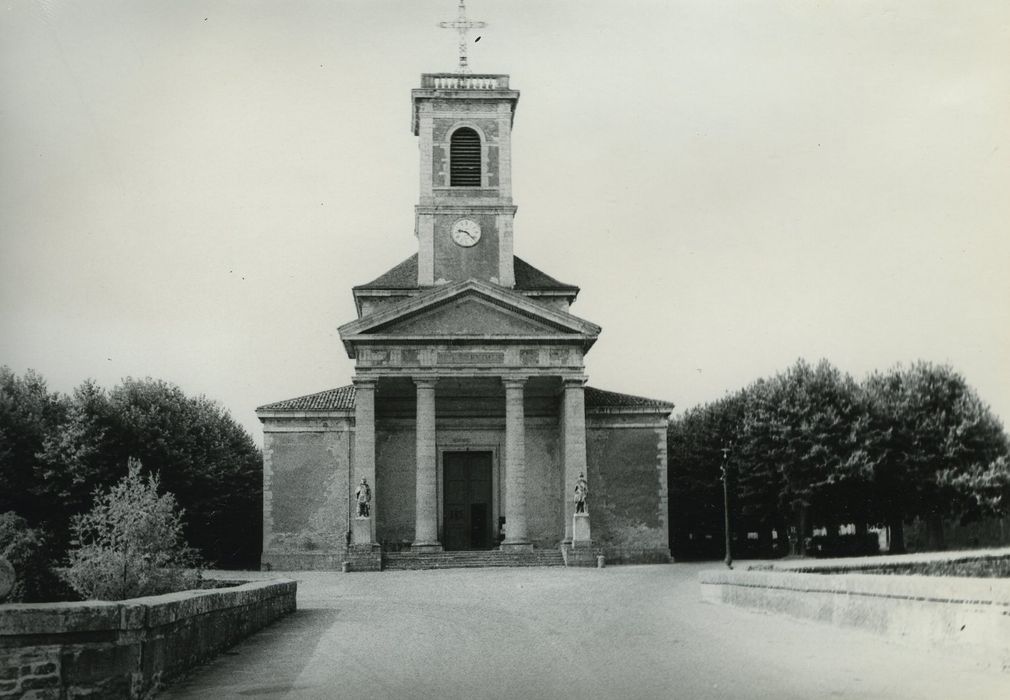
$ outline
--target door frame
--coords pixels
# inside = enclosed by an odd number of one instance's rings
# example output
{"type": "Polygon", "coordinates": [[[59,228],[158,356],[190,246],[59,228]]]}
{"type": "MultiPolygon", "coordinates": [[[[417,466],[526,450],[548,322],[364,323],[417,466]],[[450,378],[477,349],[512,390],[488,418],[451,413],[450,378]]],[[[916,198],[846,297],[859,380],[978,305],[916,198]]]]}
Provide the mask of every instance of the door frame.
{"type": "Polygon", "coordinates": [[[457,444],[437,445],[437,470],[438,512],[438,533],[439,541],[443,542],[444,516],[444,482],[443,461],[444,453],[491,452],[491,523],[492,529],[489,541],[493,543],[498,541],[498,522],[501,515],[500,500],[500,481],[501,477],[499,465],[499,446],[495,443],[475,443],[462,445],[457,444]]]}

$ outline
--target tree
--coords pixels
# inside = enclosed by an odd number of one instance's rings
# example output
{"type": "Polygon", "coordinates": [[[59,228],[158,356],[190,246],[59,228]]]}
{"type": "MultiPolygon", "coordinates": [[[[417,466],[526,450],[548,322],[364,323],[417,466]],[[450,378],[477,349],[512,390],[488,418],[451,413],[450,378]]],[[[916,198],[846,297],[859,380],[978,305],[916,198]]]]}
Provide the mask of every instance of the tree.
{"type": "Polygon", "coordinates": [[[70,550],[67,578],[74,589],[87,599],[119,600],[186,589],[199,584],[199,571],[194,570],[197,562],[196,552],[187,546],[183,538],[182,514],[170,492],[159,496],[159,479],[153,473],[144,478],[140,460],[129,459],[127,476],[106,492],[96,491],[92,511],[74,518],[73,529],[77,544],[70,550]]]}
{"type": "Polygon", "coordinates": [[[898,367],[886,373],[874,373],[863,383],[871,413],[862,438],[862,451],[871,470],[876,500],[881,504],[892,533],[892,551],[903,551],[903,521],[919,516],[926,521],[931,548],[943,547],[943,517],[976,517],[984,512],[1007,512],[1007,438],[1000,423],[960,375],[948,366],[919,362],[906,369],[898,367]]]}
{"type": "Polygon", "coordinates": [[[671,526],[671,545],[678,558],[715,554],[715,547],[723,542],[721,537],[692,543],[686,539],[689,532],[696,535],[721,533],[723,528],[723,502],[721,481],[722,448],[728,445],[738,432],[742,406],[741,393],[714,402],[690,409],[671,423],[668,429],[668,456],[671,526]],[[707,542],[713,551],[703,551],[707,542]]]}
{"type": "Polygon", "coordinates": [[[814,367],[800,359],[793,367],[769,380],[759,381],[747,389],[743,425],[737,460],[740,470],[741,497],[749,507],[768,513],[790,513],[796,518],[800,553],[805,553],[805,540],[811,526],[810,509],[816,508],[821,519],[830,522],[851,518],[860,511],[859,485],[862,473],[851,468],[851,455],[855,441],[854,428],[861,418],[855,383],[823,359],[814,367]]]}
{"type": "Polygon", "coordinates": [[[256,565],[261,548],[262,508],[262,456],[249,435],[215,402],[203,397],[188,397],[175,385],[152,379],[138,380],[127,378],[108,395],[115,423],[110,431],[110,452],[122,459],[130,455],[138,456],[151,470],[160,474],[165,485],[186,509],[186,534],[188,539],[207,559],[224,566],[256,565]]]}
{"type": "Polygon", "coordinates": [[[33,470],[35,477],[28,485],[39,498],[61,506],[47,509],[43,520],[58,544],[67,545],[70,517],[87,509],[93,489],[109,487],[123,476],[129,456],[135,456],[156,473],[185,509],[186,539],[219,566],[248,566],[257,564],[261,542],[262,506],[261,455],[250,437],[220,405],[204,397],[188,397],[176,386],[159,380],[128,378],[108,392],[88,380],[62,401],[63,414],[58,426],[49,430],[38,444],[33,470]]]}
{"type": "Polygon", "coordinates": [[[86,380],[65,401],[66,407],[62,422],[46,435],[37,456],[34,488],[39,497],[60,505],[47,514],[45,524],[55,537],[56,544],[65,550],[69,542],[69,527],[72,517],[88,509],[94,490],[108,488],[121,476],[125,459],[121,459],[109,449],[109,434],[114,424],[107,394],[91,380],[86,380]]]}
{"type": "Polygon", "coordinates": [[[13,511],[22,516],[33,526],[44,522],[52,506],[51,501],[39,489],[36,475],[38,464],[37,453],[41,450],[47,435],[53,434],[65,413],[65,404],[58,395],[49,392],[44,378],[30,370],[21,378],[4,365],[0,369],[0,486],[0,512],[13,511]]]}

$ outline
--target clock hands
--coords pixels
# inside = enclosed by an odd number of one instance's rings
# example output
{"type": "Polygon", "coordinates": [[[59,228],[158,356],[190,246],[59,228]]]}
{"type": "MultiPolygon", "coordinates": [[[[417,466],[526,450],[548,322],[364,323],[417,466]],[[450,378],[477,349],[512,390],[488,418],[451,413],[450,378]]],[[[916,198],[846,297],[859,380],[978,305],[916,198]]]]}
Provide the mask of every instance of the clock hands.
{"type": "Polygon", "coordinates": [[[450,228],[452,239],[457,245],[468,248],[477,244],[481,237],[480,225],[473,221],[464,218],[456,221],[450,228]]]}

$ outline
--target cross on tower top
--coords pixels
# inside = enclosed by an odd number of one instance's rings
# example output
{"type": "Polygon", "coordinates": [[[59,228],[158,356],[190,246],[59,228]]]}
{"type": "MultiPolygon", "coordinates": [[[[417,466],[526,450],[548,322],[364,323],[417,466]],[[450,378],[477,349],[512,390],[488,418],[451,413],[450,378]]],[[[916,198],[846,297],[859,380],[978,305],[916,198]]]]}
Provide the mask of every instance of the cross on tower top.
{"type": "Polygon", "coordinates": [[[459,36],[458,44],[459,56],[459,73],[468,73],[469,69],[467,59],[467,33],[472,29],[487,27],[487,23],[480,21],[469,21],[466,16],[465,0],[459,0],[457,20],[450,22],[440,22],[437,26],[444,28],[455,29],[459,36]]]}

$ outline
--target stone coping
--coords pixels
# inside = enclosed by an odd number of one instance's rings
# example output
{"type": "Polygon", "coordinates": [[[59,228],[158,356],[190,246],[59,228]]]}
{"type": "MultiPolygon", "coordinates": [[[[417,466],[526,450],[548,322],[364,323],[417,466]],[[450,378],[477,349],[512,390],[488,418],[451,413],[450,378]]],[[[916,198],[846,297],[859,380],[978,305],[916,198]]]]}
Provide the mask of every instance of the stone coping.
{"type": "Polygon", "coordinates": [[[1010,557],[1010,547],[968,550],[921,552],[897,555],[888,555],[819,559],[789,559],[749,565],[747,569],[754,570],[818,571],[823,570],[836,571],[885,568],[936,562],[971,561],[1004,558],[1010,557]]]}
{"type": "Polygon", "coordinates": [[[289,578],[243,583],[234,587],[187,591],[116,601],[95,601],[40,603],[24,603],[0,605],[0,638],[21,635],[103,632],[140,629],[160,626],[223,609],[255,604],[274,597],[295,593],[297,583],[289,578]]]}
{"type": "Polygon", "coordinates": [[[1003,614],[1010,615],[1010,579],[873,574],[816,574],[809,572],[745,570],[705,570],[698,575],[701,585],[716,585],[771,589],[801,593],[823,593],[949,603],[955,604],[990,605],[1003,610],[1003,614]]]}

